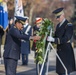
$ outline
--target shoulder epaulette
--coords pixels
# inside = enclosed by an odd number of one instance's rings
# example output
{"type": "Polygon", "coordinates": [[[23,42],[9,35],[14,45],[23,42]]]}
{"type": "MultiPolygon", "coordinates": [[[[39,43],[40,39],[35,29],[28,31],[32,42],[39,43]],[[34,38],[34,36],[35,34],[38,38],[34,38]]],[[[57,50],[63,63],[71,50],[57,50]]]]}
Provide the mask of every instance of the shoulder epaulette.
{"type": "Polygon", "coordinates": [[[69,23],[66,25],[71,26],[72,26],[72,23],[69,23]]]}

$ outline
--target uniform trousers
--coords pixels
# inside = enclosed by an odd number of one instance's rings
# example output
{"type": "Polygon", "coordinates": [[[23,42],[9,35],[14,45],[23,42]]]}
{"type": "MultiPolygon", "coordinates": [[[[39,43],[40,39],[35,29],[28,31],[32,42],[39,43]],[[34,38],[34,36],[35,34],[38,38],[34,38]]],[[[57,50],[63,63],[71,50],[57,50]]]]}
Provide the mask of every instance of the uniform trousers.
{"type": "Polygon", "coordinates": [[[28,65],[28,54],[22,54],[22,65],[28,65]]]}
{"type": "Polygon", "coordinates": [[[8,58],[4,58],[5,71],[6,75],[16,75],[16,71],[17,65],[18,60],[8,58]]]}

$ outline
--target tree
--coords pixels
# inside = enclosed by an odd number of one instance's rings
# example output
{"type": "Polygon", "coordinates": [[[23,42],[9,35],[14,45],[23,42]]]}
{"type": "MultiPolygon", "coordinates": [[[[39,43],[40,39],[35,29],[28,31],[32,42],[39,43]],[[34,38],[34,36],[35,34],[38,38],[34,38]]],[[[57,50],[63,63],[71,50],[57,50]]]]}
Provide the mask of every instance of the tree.
{"type": "Polygon", "coordinates": [[[9,17],[13,17],[14,15],[14,0],[8,0],[7,4],[8,8],[8,13],[9,17]]]}
{"type": "MultiPolygon", "coordinates": [[[[54,15],[52,13],[53,10],[59,7],[64,7],[65,8],[65,12],[68,19],[72,16],[73,12],[72,10],[74,10],[73,0],[64,1],[62,0],[22,0],[23,2],[24,14],[29,17],[30,24],[33,24],[35,20],[36,16],[37,17],[47,18],[53,20],[54,24],[56,23],[55,18],[54,20],[54,15]]],[[[14,6],[15,8],[14,4],[14,0],[8,0],[8,4],[9,16],[13,16],[11,15],[15,16],[13,15],[14,13],[14,6]]]]}
{"type": "Polygon", "coordinates": [[[74,43],[75,45],[74,46],[76,47],[76,0],[72,0],[74,1],[74,13],[71,19],[72,24],[73,22],[74,34],[74,43]]]}

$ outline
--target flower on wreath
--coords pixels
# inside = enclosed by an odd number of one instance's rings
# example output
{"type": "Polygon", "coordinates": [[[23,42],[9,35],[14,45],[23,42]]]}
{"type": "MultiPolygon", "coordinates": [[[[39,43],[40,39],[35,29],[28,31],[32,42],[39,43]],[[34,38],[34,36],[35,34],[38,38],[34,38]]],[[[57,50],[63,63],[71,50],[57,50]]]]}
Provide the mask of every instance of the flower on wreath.
{"type": "Polygon", "coordinates": [[[37,32],[37,35],[41,36],[41,39],[40,40],[36,42],[36,49],[37,47],[36,54],[35,61],[39,63],[40,64],[42,64],[44,57],[46,49],[45,45],[46,47],[46,39],[49,34],[50,34],[50,30],[52,29],[53,31],[53,24],[54,26],[53,22],[46,18],[47,19],[43,19],[42,25],[40,26],[40,30],[41,31],[37,32]]]}

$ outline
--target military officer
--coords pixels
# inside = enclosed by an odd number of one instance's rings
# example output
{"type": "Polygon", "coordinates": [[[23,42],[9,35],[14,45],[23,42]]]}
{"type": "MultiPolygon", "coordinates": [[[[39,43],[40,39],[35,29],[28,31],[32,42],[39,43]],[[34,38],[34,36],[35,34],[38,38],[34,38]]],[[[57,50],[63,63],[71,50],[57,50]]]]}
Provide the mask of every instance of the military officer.
{"type": "Polygon", "coordinates": [[[20,51],[21,43],[21,39],[29,40],[32,39],[38,40],[41,38],[39,36],[35,36],[23,35],[20,33],[20,30],[24,29],[23,28],[23,26],[25,22],[25,18],[24,17],[16,16],[14,17],[16,17],[15,24],[15,25],[10,28],[6,36],[6,39],[4,49],[4,56],[3,54],[4,58],[5,71],[6,75],[16,75],[16,71],[18,59],[20,58],[20,51]]]}
{"type": "MultiPolygon", "coordinates": [[[[40,27],[42,23],[43,19],[41,17],[37,17],[35,23],[36,24],[33,28],[34,34],[32,35],[37,35],[37,31],[38,33],[40,31],[40,27]]],[[[36,75],[39,75],[41,68],[42,64],[39,64],[37,60],[36,63],[36,75]]],[[[36,40],[34,40],[33,43],[33,47],[32,48],[35,52],[35,58],[37,54],[36,49],[37,51],[36,44],[36,40]]],[[[47,63],[45,61],[42,73],[42,75],[45,75],[46,71],[46,67],[47,63]]]]}
{"type": "MultiPolygon", "coordinates": [[[[37,32],[39,32],[40,27],[42,23],[42,18],[41,17],[37,17],[35,23],[35,25],[33,27],[33,35],[37,35],[37,32]]],[[[34,40],[33,43],[32,50],[35,51],[36,51],[36,40],[34,40]]]]}
{"type": "MultiPolygon", "coordinates": [[[[22,61],[22,65],[28,65],[28,56],[30,52],[30,40],[23,40],[22,38],[21,43],[21,49],[22,61]]],[[[25,17],[26,19],[25,24],[22,31],[22,34],[25,35],[25,34],[31,36],[32,34],[32,28],[30,24],[29,26],[29,19],[26,15],[25,17]]]]}
{"type": "MultiPolygon", "coordinates": [[[[63,62],[67,69],[68,73],[68,75],[70,75],[70,71],[71,72],[75,71],[75,61],[73,49],[71,43],[71,41],[70,41],[73,35],[73,27],[72,23],[68,23],[70,22],[65,18],[64,9],[65,8],[59,8],[53,11],[53,12],[55,15],[57,21],[58,19],[59,23],[57,25],[55,33],[55,37],[53,38],[52,36],[48,36],[47,40],[51,42],[55,42],[53,43],[57,44],[57,52],[63,62]]],[[[57,57],[56,60],[56,71],[58,74],[59,75],[65,75],[65,71],[63,67],[57,57]]]]}

